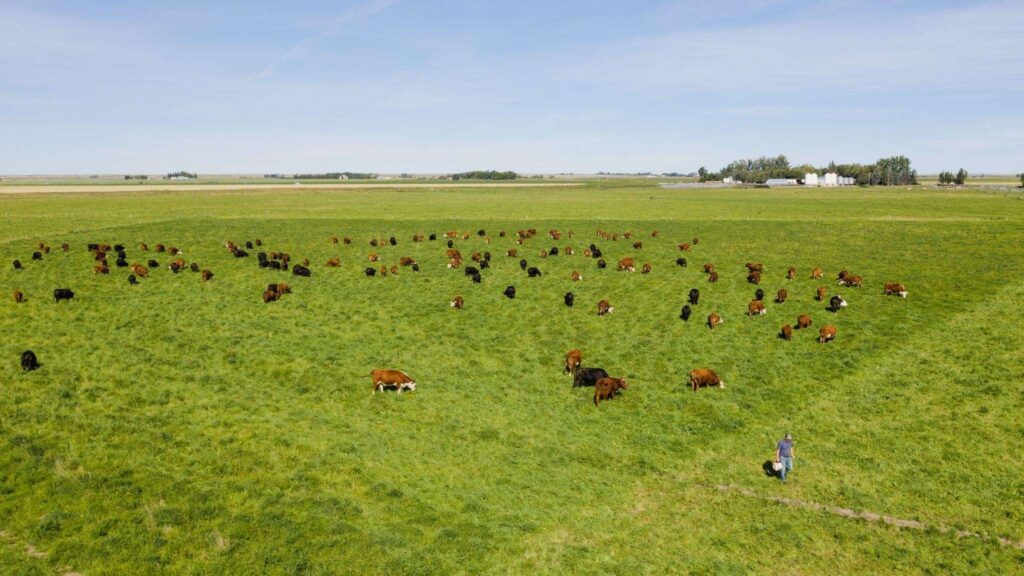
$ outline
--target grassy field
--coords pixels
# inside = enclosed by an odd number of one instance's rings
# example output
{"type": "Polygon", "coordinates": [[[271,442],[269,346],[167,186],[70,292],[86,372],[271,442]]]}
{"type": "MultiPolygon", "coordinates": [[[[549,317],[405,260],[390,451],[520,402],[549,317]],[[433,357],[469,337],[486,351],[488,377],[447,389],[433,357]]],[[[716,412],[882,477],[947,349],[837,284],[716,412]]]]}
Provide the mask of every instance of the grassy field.
{"type": "Polygon", "coordinates": [[[1024,540],[1024,336],[1018,311],[1024,296],[1024,200],[962,189],[665,190],[650,182],[623,180],[560,188],[224,191],[0,195],[0,383],[0,574],[530,574],[745,573],[988,574],[1024,572],[1024,551],[1010,544],[1024,540]],[[205,285],[191,272],[173,275],[164,266],[133,288],[122,268],[94,277],[89,242],[124,243],[131,262],[170,258],[135,247],[163,241],[217,275],[205,285]],[[628,378],[628,390],[598,407],[562,373],[562,357],[569,348],[583,349],[585,363],[628,378]],[[457,248],[494,254],[480,285],[445,267],[443,242],[411,243],[413,233],[472,232],[457,248]],[[259,269],[255,258],[233,259],[222,244],[258,238],[271,250],[311,259],[312,278],[259,269]],[[743,316],[755,287],[745,282],[744,262],[765,262],[764,291],[785,287],[791,298],[757,319],[743,316]],[[795,437],[798,458],[787,486],[764,476],[760,468],[786,430],[795,437]],[[371,395],[368,372],[375,367],[403,368],[419,381],[416,393],[371,395]],[[930,529],[904,529],[772,500],[777,497],[918,521],[930,529]],[[407,255],[420,262],[422,272],[367,279],[362,271],[372,250],[388,265],[407,255]],[[516,229],[542,230],[518,250],[545,275],[530,279],[506,253],[516,229]],[[692,393],[684,381],[692,367],[713,367],[728,387],[692,393]],[[850,306],[834,316],[811,297],[819,284],[846,297],[850,306]],[[785,343],[776,332],[802,312],[812,314],[815,325],[785,343]],[[650,275],[615,272],[613,262],[629,254],[654,266],[650,275]],[[259,297],[267,282],[288,280],[294,293],[266,306],[259,297]],[[633,232],[644,248],[596,237],[597,229],[633,232]],[[835,287],[835,274],[844,267],[866,279],[861,289],[835,287]],[[689,324],[677,317],[692,286],[703,293],[689,324]],[[25,348],[36,351],[43,368],[23,374],[17,359],[25,348]],[[903,281],[910,293],[906,301],[881,294],[884,281],[903,281]],[[30,255],[39,241],[72,247],[32,262],[30,255]],[[594,241],[611,267],[601,271],[581,251],[594,241]],[[839,329],[836,341],[819,346],[816,329],[829,322],[839,329]],[[576,247],[577,255],[539,258],[541,248],[576,247]],[[53,304],[55,287],[72,287],[75,300],[53,304]],[[710,285],[699,268],[713,261],[722,279],[710,285]],[[542,235],[551,227],[576,234],[557,243],[542,235]],[[702,322],[712,310],[727,321],[712,332],[702,322]],[[367,241],[392,235],[399,245],[373,249],[367,241]],[[615,313],[598,318],[595,303],[606,297],[615,313]],[[690,254],[677,252],[678,242],[701,239],[690,254]],[[351,246],[329,244],[332,235],[352,237],[351,246]],[[461,312],[447,306],[456,294],[467,301],[461,312]],[[807,277],[815,265],[826,270],[823,282],[807,277]],[[577,295],[574,309],[561,302],[569,289],[577,295]],[[28,302],[14,304],[10,291],[23,290],[28,302]],[[519,293],[514,301],[500,294],[511,283],[519,293]],[[962,539],[939,528],[980,534],[962,539]],[[336,255],[341,268],[323,266],[336,255]]]}

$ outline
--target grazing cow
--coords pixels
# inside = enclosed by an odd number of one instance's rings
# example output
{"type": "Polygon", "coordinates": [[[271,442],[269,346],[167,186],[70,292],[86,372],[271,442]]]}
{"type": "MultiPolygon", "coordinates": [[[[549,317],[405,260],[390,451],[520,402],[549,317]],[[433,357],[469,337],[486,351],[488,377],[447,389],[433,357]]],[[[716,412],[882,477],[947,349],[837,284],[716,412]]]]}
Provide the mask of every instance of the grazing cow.
{"type": "Polygon", "coordinates": [[[503,293],[506,297],[510,299],[514,299],[516,295],[516,291],[515,287],[510,285],[511,286],[507,286],[503,293]]]}
{"type": "MultiPolygon", "coordinates": [[[[398,266],[393,264],[390,268],[390,273],[393,275],[398,275],[399,271],[398,266]]],[[[478,274],[474,276],[479,276],[479,274],[478,274]]]]}
{"type": "Polygon", "coordinates": [[[899,283],[886,283],[884,287],[884,295],[897,295],[905,299],[908,293],[906,289],[903,284],[899,283]]]}
{"type": "Polygon", "coordinates": [[[723,323],[724,321],[719,314],[715,313],[710,313],[707,319],[707,324],[710,329],[714,329],[717,326],[723,323]]]}
{"type": "Polygon", "coordinates": [[[842,270],[838,273],[837,278],[839,281],[843,280],[850,274],[849,273],[846,269],[842,270]]]}
{"type": "Polygon", "coordinates": [[[375,262],[379,261],[379,256],[375,253],[372,253],[368,254],[368,261],[371,262],[375,262]]]}
{"type": "Polygon", "coordinates": [[[597,263],[597,268],[600,269],[604,269],[608,266],[607,265],[606,261],[603,259],[599,259],[597,263]]]}
{"type": "Polygon", "coordinates": [[[40,367],[40,365],[34,352],[30,350],[26,350],[21,355],[20,361],[23,371],[33,371],[40,367]]]}
{"type": "Polygon", "coordinates": [[[651,234],[652,237],[658,237],[659,235],[659,231],[657,230],[653,230],[651,234]]]}
{"type": "Polygon", "coordinates": [[[445,251],[446,258],[453,259],[458,259],[462,261],[463,257],[461,253],[460,250],[456,249],[450,249],[445,251]]]}
{"type": "Polygon", "coordinates": [[[603,254],[601,250],[600,250],[595,247],[591,249],[591,257],[594,258],[601,258],[603,254]]]}
{"type": "Polygon", "coordinates": [[[24,294],[20,291],[16,290],[12,292],[12,296],[15,303],[21,303],[25,301],[25,299],[24,294]]]}
{"type": "Polygon", "coordinates": [[[698,305],[699,300],[700,296],[700,291],[696,288],[692,288],[689,292],[688,296],[688,300],[690,304],[695,306],[698,305]]]}
{"type": "Polygon", "coordinates": [[[785,289],[781,289],[777,291],[777,296],[775,302],[780,304],[785,302],[788,297],[788,291],[785,289]]]}
{"type": "Polygon", "coordinates": [[[606,377],[598,380],[595,385],[594,403],[596,407],[600,401],[613,399],[619,391],[627,388],[627,383],[625,379],[606,377]]]}
{"type": "Polygon", "coordinates": [[[108,265],[104,262],[99,262],[94,265],[93,270],[94,274],[109,274],[109,269],[108,265]]]}
{"type": "Polygon", "coordinates": [[[573,271],[570,277],[572,282],[577,282],[582,280],[582,275],[577,271],[573,271]]]}
{"type": "Polygon", "coordinates": [[[713,270],[709,275],[708,281],[711,283],[715,283],[718,281],[719,277],[718,272],[713,270]]]}
{"type": "Polygon", "coordinates": [[[508,249],[506,252],[507,257],[513,257],[513,258],[517,256],[517,250],[515,249],[508,249]]]}
{"type": "Polygon", "coordinates": [[[58,288],[53,291],[55,303],[58,303],[62,300],[71,300],[74,296],[74,292],[67,288],[58,288]]]}
{"type": "Polygon", "coordinates": [[[137,263],[133,263],[130,268],[135,275],[142,278],[148,277],[149,270],[148,268],[137,263]]]}
{"type": "Polygon", "coordinates": [[[861,276],[857,275],[849,275],[838,282],[839,285],[843,285],[851,287],[860,287],[862,284],[862,280],[861,276]]]}
{"type": "Polygon", "coordinates": [[[471,260],[478,263],[482,261],[483,257],[481,253],[479,252],[473,252],[471,255],[471,260]]]}
{"type": "Polygon", "coordinates": [[[482,260],[480,263],[480,270],[487,269],[490,267],[489,261],[487,260],[482,260]]]}
{"type": "Polygon", "coordinates": [[[250,250],[254,249],[253,244],[251,241],[246,241],[245,244],[246,248],[250,250]]]}
{"type": "Polygon", "coordinates": [[[582,352],[578,349],[571,349],[566,355],[565,360],[564,373],[572,374],[581,366],[582,358],[582,352]]]}
{"type": "Polygon", "coordinates": [[[749,272],[759,272],[757,273],[763,272],[763,264],[761,263],[749,262],[745,264],[745,266],[749,272]]]}
{"type": "Polygon", "coordinates": [[[545,258],[548,256],[548,252],[546,250],[542,249],[541,249],[539,253],[539,257],[541,258],[545,258]]]}
{"type": "Polygon", "coordinates": [[[834,340],[836,336],[837,331],[834,325],[827,325],[822,327],[819,331],[819,335],[818,342],[823,344],[824,343],[834,340]]]}
{"type": "Polygon", "coordinates": [[[214,274],[209,269],[205,269],[200,272],[201,282],[207,282],[213,278],[214,274]]]}
{"type": "Polygon", "coordinates": [[[588,258],[589,258],[593,255],[592,254],[589,248],[585,249],[584,250],[584,256],[588,258]]]}
{"type": "Polygon", "coordinates": [[[816,294],[815,299],[818,301],[823,301],[825,296],[827,293],[827,287],[818,287],[816,290],[816,294]]]}
{"type": "Polygon", "coordinates": [[[391,236],[388,241],[391,246],[395,246],[397,245],[397,241],[395,237],[393,236],[391,236]]]}
{"type": "Polygon", "coordinates": [[[714,270],[714,265],[711,263],[704,263],[703,268],[704,272],[709,274],[713,272],[714,270]]]}
{"type": "Polygon", "coordinates": [[[306,267],[298,264],[292,267],[292,272],[295,276],[310,277],[312,272],[306,267]]]}
{"type": "Polygon", "coordinates": [[[429,240],[432,241],[436,241],[437,239],[437,234],[435,233],[433,233],[429,235],[429,240]]]}
{"type": "Polygon", "coordinates": [[[839,311],[839,309],[847,307],[847,302],[841,296],[837,295],[830,298],[829,303],[829,310],[834,313],[839,311]]]}
{"type": "Polygon", "coordinates": [[[763,300],[764,298],[764,292],[762,289],[758,288],[755,292],[755,300],[763,300]]]}
{"type": "Polygon", "coordinates": [[[692,244],[696,245],[699,244],[699,238],[695,237],[694,237],[692,241],[692,244]]]}
{"type": "Polygon", "coordinates": [[[448,240],[446,244],[449,249],[453,248],[454,243],[453,242],[452,240],[448,240]]]}
{"type": "Polygon", "coordinates": [[[680,318],[684,321],[688,322],[692,312],[689,305],[684,305],[681,309],[680,318]]]}
{"type": "MultiPolygon", "coordinates": [[[[175,255],[179,255],[183,253],[181,250],[175,247],[171,247],[168,249],[168,253],[173,256],[175,255]]],[[[251,250],[251,243],[247,243],[247,247],[251,250]]]]}
{"type": "Polygon", "coordinates": [[[643,245],[643,243],[639,241],[633,243],[633,248],[637,250],[642,249],[643,245]]]}
{"type": "Polygon", "coordinates": [[[482,282],[482,276],[478,273],[471,276],[471,278],[472,282],[477,283],[479,283],[478,284],[482,282]]]}
{"type": "Polygon", "coordinates": [[[63,243],[61,246],[61,250],[64,252],[69,252],[70,248],[69,244],[67,243],[63,243]]]}
{"type": "Polygon", "coordinates": [[[450,307],[460,310],[464,308],[464,300],[462,296],[458,294],[450,303],[450,307]]]}
{"type": "Polygon", "coordinates": [[[402,266],[410,266],[415,263],[415,261],[412,257],[404,256],[399,259],[399,264],[402,266]]]}
{"type": "Polygon", "coordinates": [[[571,292],[567,292],[564,296],[564,302],[566,306],[571,307],[573,306],[574,302],[574,294],[571,292]]]}
{"type": "Polygon", "coordinates": [[[748,305],[748,316],[753,316],[762,315],[766,314],[766,309],[764,303],[760,300],[753,300],[748,305]]]}
{"type": "Polygon", "coordinates": [[[758,285],[760,281],[760,272],[754,271],[748,274],[747,279],[748,282],[753,284],[758,285]]]}
{"type": "Polygon", "coordinates": [[[803,314],[798,316],[796,329],[805,329],[811,326],[813,322],[811,317],[807,314],[803,314]]]}
{"type": "Polygon", "coordinates": [[[279,299],[279,292],[270,290],[265,290],[262,295],[262,299],[265,304],[279,299]]]}
{"type": "Polygon", "coordinates": [[[522,270],[526,270],[528,265],[527,260],[523,259],[519,260],[519,265],[522,270]]]}
{"type": "Polygon", "coordinates": [[[484,229],[479,229],[477,233],[478,235],[478,236],[482,237],[486,236],[486,233],[484,229]]]}
{"type": "Polygon", "coordinates": [[[528,270],[528,276],[531,278],[536,277],[540,277],[542,274],[540,270],[538,268],[534,267],[530,267],[528,270]]]}
{"type": "Polygon", "coordinates": [[[676,259],[676,264],[681,267],[687,267],[687,259],[682,257],[676,259]]]}
{"type": "Polygon", "coordinates": [[[475,268],[477,267],[468,266],[464,269],[464,275],[469,276],[479,274],[479,269],[475,268]]]}
{"type": "Polygon", "coordinates": [[[339,242],[339,238],[336,236],[332,236],[330,239],[331,244],[338,244],[339,242]]]}
{"type": "Polygon", "coordinates": [[[570,246],[566,246],[563,251],[564,255],[569,256],[574,255],[574,249],[570,246]]]}
{"type": "Polygon", "coordinates": [[[336,257],[333,257],[328,260],[326,264],[327,267],[340,267],[340,259],[336,257]]]}
{"type": "Polygon", "coordinates": [[[792,341],[793,329],[790,324],[786,324],[781,327],[780,337],[787,341],[792,341]]]}
{"type": "Polygon", "coordinates": [[[683,243],[678,245],[678,249],[681,251],[690,251],[691,247],[692,246],[688,243],[683,243]]]}
{"type": "Polygon", "coordinates": [[[462,263],[461,259],[457,258],[454,258],[448,261],[447,268],[452,269],[457,269],[461,267],[461,263],[462,263]]]}
{"type": "Polygon", "coordinates": [[[414,263],[412,266],[412,270],[415,272],[419,272],[420,270],[418,263],[414,263]]]}
{"type": "Polygon", "coordinates": [[[823,270],[819,267],[815,267],[812,271],[811,275],[811,279],[821,279],[823,276],[823,270]]]}
{"type": "Polygon", "coordinates": [[[404,390],[416,391],[416,381],[402,371],[386,369],[375,369],[370,373],[372,381],[374,395],[378,390],[383,391],[388,388],[395,388],[399,394],[404,390]]]}
{"type": "Polygon", "coordinates": [[[602,368],[586,368],[578,365],[573,374],[573,388],[595,386],[597,382],[602,378],[606,378],[610,375],[602,368]]]}
{"type": "Polygon", "coordinates": [[[709,369],[699,368],[691,371],[689,375],[690,377],[690,383],[693,391],[697,392],[700,387],[713,387],[724,388],[726,383],[713,371],[709,369]]]}
{"type": "Polygon", "coordinates": [[[16,259],[12,261],[12,263],[13,269],[18,270],[23,269],[21,262],[16,259]]]}
{"type": "Polygon", "coordinates": [[[549,250],[548,255],[552,256],[556,256],[559,254],[559,250],[557,247],[553,247],[549,250]]]}
{"type": "Polygon", "coordinates": [[[490,262],[488,261],[490,261],[492,257],[490,252],[489,251],[485,251],[483,255],[484,261],[490,262]]]}
{"type": "Polygon", "coordinates": [[[32,260],[42,260],[43,256],[41,252],[37,251],[32,253],[32,260]]]}
{"type": "Polygon", "coordinates": [[[619,261],[617,265],[617,270],[624,271],[635,272],[635,263],[634,258],[628,257],[619,261]]]}
{"type": "MultiPolygon", "coordinates": [[[[155,247],[155,252],[165,252],[166,248],[164,244],[158,243],[155,247]]],[[[229,251],[235,251],[238,247],[232,242],[228,242],[227,244],[229,251]]]]}
{"type": "Polygon", "coordinates": [[[372,239],[368,242],[371,246],[372,247],[378,247],[378,243],[376,239],[372,239]]]}
{"type": "MultiPolygon", "coordinates": [[[[352,241],[351,238],[348,237],[344,237],[342,241],[344,245],[351,245],[352,241]]],[[[257,244],[261,244],[260,241],[257,241],[257,244]]]]}
{"type": "Polygon", "coordinates": [[[190,270],[194,273],[196,273],[200,272],[200,268],[198,264],[193,262],[190,266],[190,270]]]}
{"type": "Polygon", "coordinates": [[[276,284],[275,291],[280,295],[292,293],[290,287],[287,283],[283,282],[279,282],[276,284]]]}
{"type": "Polygon", "coordinates": [[[791,280],[796,278],[796,273],[797,275],[796,269],[792,267],[790,267],[787,272],[787,279],[791,280]]]}
{"type": "Polygon", "coordinates": [[[124,257],[120,257],[115,261],[115,265],[120,268],[127,267],[128,263],[127,261],[124,257]]]}
{"type": "Polygon", "coordinates": [[[379,270],[380,275],[383,277],[387,277],[388,275],[388,269],[386,265],[383,265],[379,270]]]}
{"type": "Polygon", "coordinates": [[[136,285],[138,282],[136,277],[135,274],[129,274],[128,277],[128,281],[130,285],[136,285]]]}
{"type": "Polygon", "coordinates": [[[598,316],[603,316],[612,313],[614,309],[607,300],[601,300],[597,305],[598,313],[597,311],[598,316]]]}
{"type": "Polygon", "coordinates": [[[649,274],[652,270],[652,265],[649,263],[644,263],[642,269],[642,274],[649,274]]]}
{"type": "Polygon", "coordinates": [[[150,259],[147,264],[148,268],[153,269],[159,268],[159,264],[156,260],[150,259]]]}

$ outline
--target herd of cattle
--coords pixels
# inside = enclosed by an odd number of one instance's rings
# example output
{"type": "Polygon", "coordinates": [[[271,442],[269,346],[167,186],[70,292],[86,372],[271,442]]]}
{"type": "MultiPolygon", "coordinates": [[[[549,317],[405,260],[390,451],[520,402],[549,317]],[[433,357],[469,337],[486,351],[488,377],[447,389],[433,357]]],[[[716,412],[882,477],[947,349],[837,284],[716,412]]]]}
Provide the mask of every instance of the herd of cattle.
{"type": "MultiPolygon", "coordinates": [[[[127,280],[132,286],[149,277],[150,270],[162,267],[156,259],[149,259],[145,265],[138,262],[129,263],[126,247],[121,244],[92,243],[87,245],[95,275],[110,275],[109,258],[115,258],[114,267],[128,270],[127,280]]],[[[573,387],[590,386],[595,388],[594,403],[610,399],[628,387],[625,379],[612,377],[601,368],[581,367],[582,353],[573,349],[566,357],[565,372],[573,375],[573,387]]],[[[441,236],[446,245],[444,260],[447,269],[459,269],[475,283],[481,283],[483,271],[491,267],[492,256],[489,251],[472,251],[467,259],[455,245],[455,241],[471,239],[470,232],[448,231],[441,236]]],[[[309,258],[293,264],[291,256],[285,252],[259,250],[256,257],[259,269],[289,272],[298,277],[312,277],[309,258]]],[[[418,273],[421,265],[411,256],[402,256],[391,266],[381,262],[381,257],[375,250],[365,256],[370,265],[363,270],[367,277],[398,276],[402,267],[418,273]]],[[[153,251],[173,257],[165,266],[174,274],[190,269],[203,283],[212,280],[215,274],[195,263],[188,264],[179,248],[156,243],[153,251]]],[[[378,369],[371,372],[374,392],[386,389],[415,390],[416,382],[403,371],[378,369]]],[[[747,262],[745,266],[747,282],[758,286],[745,314],[752,317],[766,314],[765,293],[759,286],[766,268],[759,262],[747,262]]],[[[694,391],[702,387],[724,387],[724,383],[712,370],[701,368],[690,372],[690,383],[694,391]]],[[[516,231],[512,237],[516,246],[505,250],[505,258],[516,259],[531,240],[538,236],[536,228],[516,231]]],[[[258,250],[264,245],[261,239],[244,242],[244,248],[231,241],[224,242],[225,249],[236,259],[249,258],[249,250],[258,250]]],[[[292,291],[286,281],[269,283],[262,292],[263,303],[275,302],[292,291]]],[[[814,322],[808,313],[797,316],[795,325],[783,324],[778,335],[786,341],[793,339],[794,330],[809,329],[814,322]]],[[[650,261],[638,265],[636,257],[628,256],[617,261],[616,270],[629,273],[640,269],[642,274],[651,274],[654,268],[650,261]]],[[[687,323],[701,298],[700,289],[692,287],[678,316],[687,323]]],[[[576,255],[573,246],[554,246],[537,250],[538,258],[576,255]]],[[[583,256],[594,260],[598,270],[608,267],[602,250],[593,242],[583,250],[583,256]]],[[[838,285],[853,288],[863,286],[863,277],[843,270],[837,274],[838,285]]],[[[838,331],[832,323],[819,328],[817,342],[826,343],[835,339],[838,331]]],[[[21,367],[28,372],[41,366],[32,350],[22,353],[21,367]]],[[[599,230],[596,236],[605,241],[631,240],[633,236],[631,232],[615,233],[599,230]]],[[[905,298],[908,292],[901,283],[884,283],[884,294],[905,298]]],[[[524,258],[517,263],[530,279],[542,276],[542,271],[524,258]]],[[[835,314],[848,305],[841,295],[832,295],[828,300],[828,310],[835,314]]],[[[373,249],[398,245],[398,240],[393,236],[386,239],[373,238],[368,242],[373,249]]],[[[709,283],[719,282],[719,271],[712,262],[702,264],[709,283]]],[[[53,292],[54,301],[71,300],[75,294],[70,288],[56,288],[53,292]]],[[[597,314],[602,317],[616,310],[606,298],[597,302],[597,314]]],[[[707,315],[706,324],[712,330],[724,322],[720,313],[713,311],[707,315]]],[[[31,259],[39,261],[52,252],[50,246],[40,242],[31,259]]],[[[695,237],[692,242],[677,244],[678,252],[691,253],[701,241],[695,237]]],[[[546,236],[555,241],[574,237],[574,233],[549,230],[546,236]]],[[[782,288],[775,293],[774,303],[783,305],[789,297],[788,289],[782,288]]],[[[438,234],[412,236],[413,243],[438,241],[438,234]]],[[[463,310],[467,302],[461,294],[449,301],[452,308],[463,310]]],[[[330,237],[330,245],[352,245],[351,238],[330,237]]],[[[821,285],[815,292],[815,300],[824,302],[829,290],[821,285]]],[[[574,307],[575,294],[569,290],[563,297],[565,306],[574,307]]],[[[516,286],[507,285],[502,294],[509,299],[516,298],[516,286]]],[[[570,283],[583,281],[583,273],[574,269],[569,276],[570,283]]],[[[341,267],[340,257],[332,257],[324,263],[327,268],[341,267]]],[[[15,290],[12,297],[17,304],[26,301],[23,291],[15,290]]],[[[821,280],[824,274],[821,268],[813,268],[810,279],[821,280]]],[[[492,240],[483,229],[476,234],[488,246],[492,240]]],[[[688,267],[688,260],[681,255],[674,261],[678,267],[688,267]]],[[[791,281],[797,277],[797,269],[790,267],[785,277],[791,281]]],[[[18,259],[11,263],[15,271],[27,269],[18,259]]],[[[634,251],[643,250],[643,242],[637,240],[631,245],[634,251]]],[[[149,245],[142,243],[138,245],[139,252],[150,252],[149,245]]],[[[70,246],[65,242],[59,249],[69,253],[70,246]]],[[[653,231],[650,237],[658,239],[658,231],[653,231]]],[[[504,238],[508,235],[502,230],[498,237],[504,238]]]]}

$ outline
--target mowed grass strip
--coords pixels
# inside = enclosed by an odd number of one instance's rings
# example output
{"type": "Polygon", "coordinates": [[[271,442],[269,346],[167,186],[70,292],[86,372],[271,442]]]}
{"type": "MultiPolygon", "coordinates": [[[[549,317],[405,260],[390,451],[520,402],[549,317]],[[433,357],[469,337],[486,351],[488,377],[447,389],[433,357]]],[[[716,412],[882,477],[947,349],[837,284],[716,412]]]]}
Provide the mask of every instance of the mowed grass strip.
{"type": "MultiPolygon", "coordinates": [[[[967,193],[869,192],[755,194],[742,203],[741,192],[693,194],[624,182],[618,190],[597,183],[575,191],[438,192],[438,208],[416,193],[399,212],[369,216],[396,196],[381,191],[349,196],[310,192],[274,197],[209,193],[172,206],[161,194],[77,199],[74,222],[63,198],[20,199],[32,223],[3,244],[0,365],[1,520],[5,529],[49,552],[44,562],[89,573],[269,573],[746,572],[777,572],[777,556],[799,573],[825,570],[1005,572],[1020,566],[1020,552],[933,534],[915,534],[709,492],[704,486],[725,482],[773,494],[783,489],[759,471],[785,429],[797,437],[797,467],[786,495],[1020,539],[1021,465],[1021,335],[1011,314],[1024,270],[1020,202],[967,193]],[[582,348],[585,363],[630,379],[623,396],[594,408],[590,389],[573,391],[561,368],[565,350],[582,348]],[[463,253],[490,250],[493,262],[479,286],[445,264],[443,241],[411,243],[411,235],[452,230],[473,234],[454,243],[463,253]],[[95,277],[85,244],[124,242],[131,262],[157,258],[163,266],[132,288],[123,268],[95,277]],[[222,245],[257,238],[272,250],[311,260],[312,278],[258,269],[254,258],[234,259],[222,245]],[[170,274],[166,256],[139,252],[138,242],[173,244],[217,276],[205,285],[192,273],[170,274]],[[368,371],[376,366],[406,369],[420,384],[416,393],[372,395],[368,371]],[[767,316],[744,317],[755,288],[744,279],[746,261],[764,261],[767,316]],[[408,254],[423,270],[367,279],[362,272],[372,251],[389,266],[408,254]],[[698,365],[716,369],[729,385],[690,393],[685,374],[698,365]],[[812,297],[817,285],[844,296],[851,306],[834,315],[812,297]],[[787,343],[776,337],[778,328],[809,312],[816,324],[787,343]],[[626,255],[654,265],[651,275],[616,272],[613,263],[626,255]],[[294,293],[266,306],[259,297],[267,282],[291,283],[294,293]],[[73,245],[35,262],[28,259],[37,240],[73,245]],[[689,324],[677,317],[691,287],[703,292],[689,324]],[[865,276],[860,290],[834,286],[840,268],[865,276]],[[903,281],[911,291],[907,301],[880,294],[884,281],[903,281]],[[16,357],[31,347],[44,367],[22,374],[16,357]],[[610,269],[600,270],[581,251],[591,241],[601,247],[610,269]],[[828,322],[839,328],[837,341],[819,346],[816,329],[828,322]],[[631,241],[600,241],[597,229],[635,232],[631,241]],[[75,300],[54,305],[50,293],[57,286],[75,289],[75,300]],[[539,258],[539,250],[569,245],[578,255],[539,258]],[[510,235],[531,226],[541,234],[517,247],[510,235]],[[699,266],[714,262],[722,281],[709,285],[699,266]],[[714,332],[702,325],[711,310],[727,318],[714,332]],[[371,249],[367,240],[394,235],[400,244],[371,249]],[[577,234],[556,242],[543,235],[551,227],[577,234]],[[519,258],[543,270],[541,278],[527,278],[519,258]],[[651,196],[668,198],[665,213],[648,208],[651,196]],[[609,299],[616,312],[597,318],[599,299],[609,299]],[[696,235],[701,241],[689,254],[675,248],[696,235]],[[779,287],[791,293],[785,305],[770,302],[779,287]],[[467,300],[462,312],[447,306],[457,293],[467,300]],[[620,220],[580,220],[587,210],[620,220]],[[18,306],[7,297],[16,288],[29,299],[18,306]],[[473,218],[441,217],[448,205],[473,218]],[[333,235],[352,237],[352,246],[329,244],[333,235]],[[572,310],[561,302],[569,289],[578,297],[572,310]],[[827,271],[821,282],[808,278],[815,265],[827,271]],[[515,301],[500,294],[510,283],[518,289],[515,301]],[[140,212],[160,222],[131,223],[140,212]],[[9,269],[12,258],[21,258],[26,270],[9,269]],[[567,215],[548,210],[556,204],[571,206],[567,215]],[[908,220],[877,221],[886,212],[908,220]]],[[[0,562],[23,571],[40,562],[4,553],[0,562]]]]}

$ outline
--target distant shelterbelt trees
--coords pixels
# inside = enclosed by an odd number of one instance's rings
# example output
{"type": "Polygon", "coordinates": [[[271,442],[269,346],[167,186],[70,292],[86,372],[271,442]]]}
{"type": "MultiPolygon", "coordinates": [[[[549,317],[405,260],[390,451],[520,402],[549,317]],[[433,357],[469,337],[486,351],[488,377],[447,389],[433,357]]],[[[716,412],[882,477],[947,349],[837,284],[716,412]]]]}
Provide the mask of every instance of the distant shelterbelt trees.
{"type": "Polygon", "coordinates": [[[368,173],[361,173],[349,172],[344,172],[315,173],[305,174],[294,174],[293,179],[309,180],[320,179],[331,179],[335,180],[340,179],[376,179],[378,174],[368,173]]]}
{"type": "Polygon", "coordinates": [[[963,185],[966,181],[968,174],[965,169],[961,168],[955,175],[951,172],[945,171],[939,173],[938,180],[939,184],[945,185],[950,184],[963,185]]]}
{"type": "Polygon", "coordinates": [[[518,174],[512,171],[500,171],[491,170],[487,171],[472,171],[454,174],[451,175],[452,180],[478,179],[483,180],[513,180],[519,178],[518,174]]]}
{"type": "Polygon", "coordinates": [[[148,176],[146,175],[125,175],[124,178],[126,180],[148,180],[148,176]]]}
{"type": "Polygon", "coordinates": [[[711,172],[702,166],[698,171],[698,176],[702,182],[724,179],[730,177],[737,181],[749,183],[762,183],[772,178],[803,179],[807,173],[823,174],[831,171],[839,176],[854,178],[858,185],[904,185],[917,184],[917,172],[911,168],[911,162],[906,156],[896,156],[880,159],[873,164],[837,164],[833,162],[826,167],[820,168],[807,164],[796,166],[791,166],[785,154],[773,157],[764,156],[754,159],[741,159],[732,162],[718,172],[711,172]]]}
{"type": "Polygon", "coordinates": [[[197,179],[198,177],[197,173],[192,173],[185,171],[179,171],[175,172],[169,173],[164,176],[164,179],[197,179]]]}

